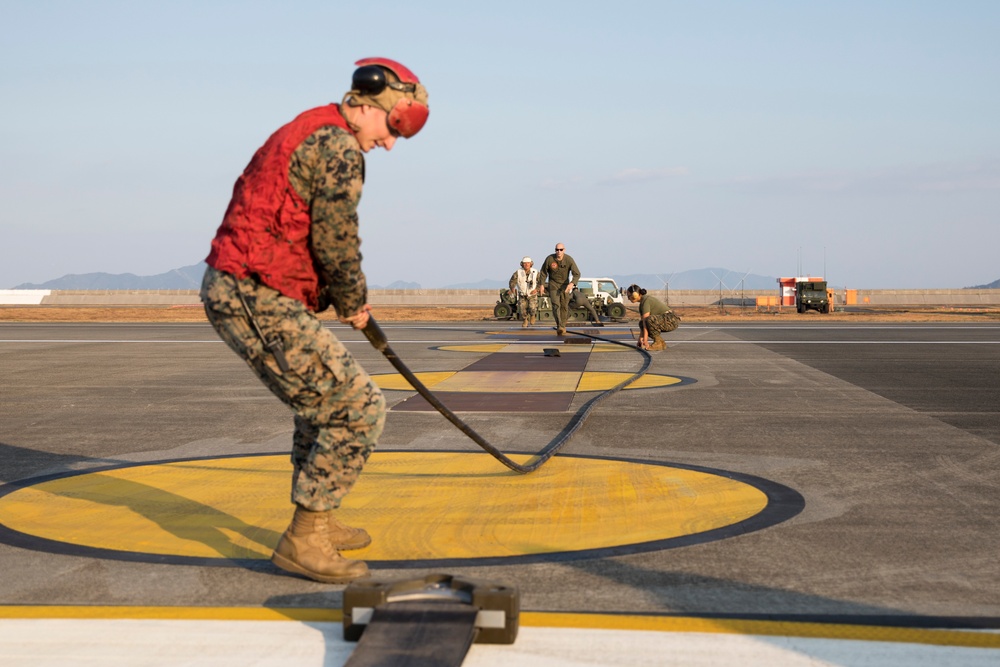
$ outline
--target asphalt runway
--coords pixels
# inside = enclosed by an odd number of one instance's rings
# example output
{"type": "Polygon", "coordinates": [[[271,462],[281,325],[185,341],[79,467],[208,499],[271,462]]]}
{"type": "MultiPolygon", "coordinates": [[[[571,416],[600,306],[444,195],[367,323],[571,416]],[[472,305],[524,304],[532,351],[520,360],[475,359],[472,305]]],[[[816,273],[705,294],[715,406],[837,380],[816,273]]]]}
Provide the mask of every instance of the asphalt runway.
{"type": "MultiPolygon", "coordinates": [[[[668,350],[655,354],[642,387],[622,390],[599,403],[571,440],[536,473],[518,476],[487,455],[440,415],[419,405],[389,363],[356,332],[336,325],[335,332],[383,387],[390,407],[384,438],[344,509],[374,534],[373,551],[359,552],[379,579],[417,577],[436,571],[506,583],[520,590],[526,646],[518,664],[670,664],[659,649],[712,623],[710,647],[752,636],[804,636],[841,641],[835,649],[782,645],[807,664],[865,664],[876,646],[925,647],[897,664],[996,664],[1000,650],[1000,325],[790,325],[698,323],[667,334],[668,350]],[[586,647],[589,640],[536,634],[555,626],[626,632],[638,628],[655,638],[648,663],[638,660],[644,642],[609,636],[576,662],[564,651],[555,663],[538,657],[555,641],[586,647]],[[944,644],[961,653],[934,654],[944,644]],[[629,649],[612,657],[615,641],[629,649]]],[[[270,614],[320,628],[342,604],[342,589],[280,574],[265,557],[290,514],[286,468],[292,417],[205,324],[2,324],[0,336],[0,663],[72,664],[74,645],[68,638],[61,649],[28,638],[72,618],[265,622],[270,614]]],[[[462,418],[499,449],[524,461],[554,441],[591,398],[643,365],[640,353],[602,344],[567,344],[545,328],[523,332],[516,322],[383,324],[393,349],[434,391],[451,397],[462,418]]],[[[775,640],[732,648],[739,664],[799,664],[788,655],[774,658],[775,640]]],[[[318,664],[343,664],[345,650],[327,628],[319,630],[318,664]]],[[[611,339],[628,339],[627,326],[580,330],[611,339]]],[[[497,661],[477,646],[479,664],[503,664],[502,646],[497,661]]],[[[684,664],[700,664],[679,645],[684,664]]]]}

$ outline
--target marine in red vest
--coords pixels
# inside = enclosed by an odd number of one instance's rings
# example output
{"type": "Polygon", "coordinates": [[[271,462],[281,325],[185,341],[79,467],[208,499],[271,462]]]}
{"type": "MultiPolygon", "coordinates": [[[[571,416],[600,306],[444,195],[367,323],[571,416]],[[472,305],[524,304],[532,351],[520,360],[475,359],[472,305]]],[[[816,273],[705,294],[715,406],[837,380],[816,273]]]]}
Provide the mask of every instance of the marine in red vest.
{"type": "Polygon", "coordinates": [[[366,279],[362,270],[357,210],[365,175],[364,154],[378,147],[390,151],[399,137],[411,138],[425,125],[429,112],[426,89],[408,68],[384,57],[358,60],[351,87],[340,102],[305,111],[273,134],[255,154],[234,187],[233,196],[211,246],[201,292],[208,319],[224,341],[245,360],[267,387],[294,411],[291,499],[296,510],[271,559],[281,569],[326,583],[343,583],[369,575],[365,562],[346,558],[339,552],[366,546],[372,541],[365,529],[345,525],[336,515],[342,500],[356,481],[385,424],[385,402],[380,390],[341,342],[314,315],[332,305],[340,321],[362,330],[369,320],[366,279]]]}
{"type": "Polygon", "coordinates": [[[355,314],[364,303],[366,294],[364,276],[361,271],[356,209],[364,176],[364,154],[376,147],[392,150],[398,136],[411,137],[421,129],[429,114],[426,91],[412,72],[392,60],[373,58],[359,61],[351,92],[346,94],[342,105],[333,104],[306,111],[274,133],[258,151],[234,186],[234,193],[207,260],[208,265],[242,278],[251,275],[285,295],[302,301],[313,311],[320,310],[320,284],[330,290],[330,300],[340,314],[355,314]],[[316,239],[332,243],[313,243],[313,233],[334,232],[338,239],[316,239]]]}

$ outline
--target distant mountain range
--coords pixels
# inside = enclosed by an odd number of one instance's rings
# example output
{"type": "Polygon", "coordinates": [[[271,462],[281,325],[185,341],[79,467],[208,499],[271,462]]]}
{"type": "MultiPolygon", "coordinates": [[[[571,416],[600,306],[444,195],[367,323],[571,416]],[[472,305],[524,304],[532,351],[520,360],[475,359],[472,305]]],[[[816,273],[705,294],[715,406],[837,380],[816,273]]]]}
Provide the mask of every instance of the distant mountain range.
{"type": "MultiPolygon", "coordinates": [[[[103,273],[71,274],[39,284],[25,283],[15,286],[15,289],[90,290],[199,290],[206,265],[202,262],[156,275],[148,276],[103,273]]],[[[768,290],[777,289],[777,277],[737,272],[720,268],[706,268],[667,274],[651,274],[609,275],[622,287],[635,283],[647,289],[704,290],[718,290],[731,293],[743,290],[768,290]]],[[[453,284],[431,289],[499,289],[508,287],[508,279],[486,279],[476,282],[453,284]]],[[[370,285],[370,289],[425,289],[417,282],[396,281],[387,285],[370,285]]],[[[966,289],[1000,289],[1000,279],[988,284],[975,286],[966,289]]]]}
{"type": "Polygon", "coordinates": [[[88,290],[199,290],[206,266],[204,262],[152,276],[138,276],[130,273],[120,274],[99,273],[77,274],[70,274],[40,284],[26,283],[15,286],[14,289],[88,290]]]}
{"type": "MultiPolygon", "coordinates": [[[[199,290],[206,264],[199,263],[151,276],[138,276],[130,273],[122,274],[97,273],[81,274],[71,274],[39,284],[27,283],[17,285],[14,289],[93,290],[199,290]]],[[[718,268],[685,271],[668,275],[641,274],[621,275],[609,275],[621,286],[635,283],[648,289],[719,289],[721,280],[722,289],[729,291],[742,288],[747,290],[776,289],[776,278],[749,274],[744,274],[718,268]]],[[[507,287],[509,278],[501,279],[485,279],[475,282],[452,284],[430,289],[499,289],[507,287]]],[[[422,285],[416,282],[396,281],[387,285],[370,285],[370,289],[423,289],[422,285]]]]}

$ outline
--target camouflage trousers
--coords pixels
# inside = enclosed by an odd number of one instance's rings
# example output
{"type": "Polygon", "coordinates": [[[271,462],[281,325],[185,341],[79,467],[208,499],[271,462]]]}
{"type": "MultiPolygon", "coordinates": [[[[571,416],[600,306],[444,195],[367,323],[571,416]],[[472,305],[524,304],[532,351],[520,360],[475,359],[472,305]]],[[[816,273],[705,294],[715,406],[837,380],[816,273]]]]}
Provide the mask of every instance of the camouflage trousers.
{"type": "Polygon", "coordinates": [[[658,315],[652,315],[644,320],[647,329],[651,337],[657,337],[662,333],[673,331],[679,326],[680,318],[671,311],[658,315]]]}
{"type": "Polygon", "coordinates": [[[526,319],[529,317],[537,317],[539,300],[538,295],[522,295],[519,296],[518,305],[519,313],[522,319],[526,319]]]}
{"type": "Polygon", "coordinates": [[[342,344],[303,304],[249,278],[241,279],[209,267],[203,280],[201,296],[208,319],[223,340],[243,359],[270,390],[295,412],[291,460],[293,469],[291,501],[313,512],[336,509],[357,480],[383,429],[385,420],[385,401],[380,389],[342,344]],[[289,370],[283,373],[273,354],[260,339],[240,299],[241,292],[265,338],[281,340],[289,370]]]}

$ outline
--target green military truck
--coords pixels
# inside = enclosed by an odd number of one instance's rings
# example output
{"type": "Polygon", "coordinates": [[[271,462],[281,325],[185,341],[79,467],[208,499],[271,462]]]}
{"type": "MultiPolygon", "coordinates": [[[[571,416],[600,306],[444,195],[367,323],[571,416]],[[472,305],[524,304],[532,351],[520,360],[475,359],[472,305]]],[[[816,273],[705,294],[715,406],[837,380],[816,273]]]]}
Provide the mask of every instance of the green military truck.
{"type": "Polygon", "coordinates": [[[829,313],[831,309],[830,299],[826,281],[801,281],[796,283],[795,296],[796,308],[798,313],[803,313],[809,310],[816,310],[822,313],[829,313]]]}

